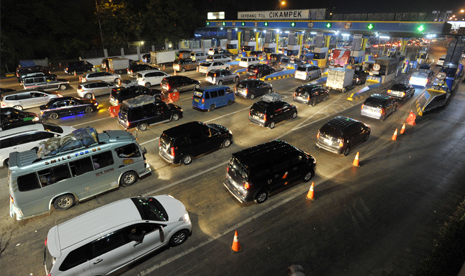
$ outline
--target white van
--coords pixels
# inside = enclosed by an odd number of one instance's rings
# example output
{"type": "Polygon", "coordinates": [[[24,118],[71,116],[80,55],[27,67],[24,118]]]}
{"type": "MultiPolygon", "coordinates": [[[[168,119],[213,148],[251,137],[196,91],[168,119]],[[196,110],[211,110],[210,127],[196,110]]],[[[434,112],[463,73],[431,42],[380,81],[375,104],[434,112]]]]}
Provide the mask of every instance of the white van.
{"type": "Polygon", "coordinates": [[[18,152],[30,150],[39,145],[39,142],[44,141],[52,137],[58,137],[69,134],[75,129],[68,126],[61,126],[42,124],[38,123],[1,131],[0,134],[0,167],[8,166],[10,152],[18,152]]]}
{"type": "Polygon", "coordinates": [[[241,67],[245,67],[246,69],[249,65],[253,65],[261,63],[257,57],[244,57],[240,59],[239,66],[241,67]]]}
{"type": "Polygon", "coordinates": [[[204,52],[191,52],[191,59],[194,61],[198,61],[198,62],[206,60],[207,56],[208,55],[204,52]]]}
{"type": "Polygon", "coordinates": [[[436,64],[438,66],[443,66],[444,62],[446,58],[446,55],[442,55],[438,60],[436,64]]]}
{"type": "Polygon", "coordinates": [[[144,86],[148,88],[152,86],[160,85],[161,81],[166,77],[172,76],[162,71],[156,70],[147,70],[145,71],[141,71],[137,73],[137,77],[136,81],[140,86],[144,86]]]}
{"type": "Polygon", "coordinates": [[[44,264],[47,275],[108,275],[164,246],[176,246],[184,243],[191,234],[191,221],[184,205],[178,200],[168,195],[157,195],[159,196],[126,198],[106,205],[69,220],[50,229],[45,242],[44,264]]]}

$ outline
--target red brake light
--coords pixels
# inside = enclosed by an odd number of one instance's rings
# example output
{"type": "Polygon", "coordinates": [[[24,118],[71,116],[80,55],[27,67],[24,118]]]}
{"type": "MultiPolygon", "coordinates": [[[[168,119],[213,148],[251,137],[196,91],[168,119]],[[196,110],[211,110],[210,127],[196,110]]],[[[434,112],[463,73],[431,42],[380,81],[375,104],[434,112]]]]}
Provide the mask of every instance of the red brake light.
{"type": "Polygon", "coordinates": [[[386,92],[390,94],[391,92],[391,90],[389,90],[386,92]]]}
{"type": "Polygon", "coordinates": [[[174,156],[175,156],[175,148],[173,147],[171,147],[171,155],[174,156]]]}
{"type": "Polygon", "coordinates": [[[169,92],[170,88],[169,84],[167,84],[167,85],[167,89],[169,92]]]}
{"type": "Polygon", "coordinates": [[[362,110],[364,108],[364,104],[362,104],[361,107],[362,110]]]}
{"type": "Polygon", "coordinates": [[[267,114],[265,114],[264,117],[264,121],[267,121],[267,114]]]}
{"type": "Polygon", "coordinates": [[[251,185],[247,182],[244,182],[243,185],[245,190],[246,190],[250,189],[251,185]]]}
{"type": "Polygon", "coordinates": [[[343,147],[344,143],[343,145],[343,139],[342,138],[338,138],[339,146],[339,147],[343,147]]]}
{"type": "Polygon", "coordinates": [[[248,94],[248,88],[245,89],[245,94],[248,94]]]}
{"type": "Polygon", "coordinates": [[[258,70],[255,70],[255,73],[258,73],[258,70]]]}
{"type": "Polygon", "coordinates": [[[205,102],[205,99],[203,97],[202,99],[202,104],[206,103],[205,102]]]}
{"type": "Polygon", "coordinates": [[[384,108],[381,108],[380,113],[382,114],[386,113],[385,112],[384,108]]]}
{"type": "Polygon", "coordinates": [[[44,245],[47,246],[47,237],[44,242],[44,245]]]}

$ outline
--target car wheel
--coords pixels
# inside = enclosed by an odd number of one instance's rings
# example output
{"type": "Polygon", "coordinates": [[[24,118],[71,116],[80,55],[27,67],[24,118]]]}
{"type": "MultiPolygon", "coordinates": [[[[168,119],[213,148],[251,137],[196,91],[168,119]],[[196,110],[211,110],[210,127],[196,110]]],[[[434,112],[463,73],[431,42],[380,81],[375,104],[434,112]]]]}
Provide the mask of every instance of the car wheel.
{"type": "Polygon", "coordinates": [[[221,81],[220,79],[218,82],[218,85],[222,85],[223,83],[222,79],[221,81]]]}
{"type": "Polygon", "coordinates": [[[275,127],[275,122],[273,121],[271,121],[269,125],[269,128],[272,129],[275,127]]]}
{"type": "Polygon", "coordinates": [[[67,194],[65,195],[63,195],[57,198],[53,201],[54,208],[58,210],[65,210],[70,208],[74,205],[75,199],[73,195],[67,194]]]}
{"type": "Polygon", "coordinates": [[[231,144],[231,140],[228,138],[226,138],[223,142],[221,146],[223,148],[228,148],[231,144]]]}
{"type": "Polygon", "coordinates": [[[15,105],[17,106],[12,107],[18,110],[23,110],[23,107],[19,105],[15,105]]]}
{"type": "Polygon", "coordinates": [[[194,158],[190,155],[189,154],[185,155],[182,159],[182,163],[185,165],[188,165],[192,163],[193,159],[194,158]]]}
{"type": "Polygon", "coordinates": [[[215,106],[213,103],[208,110],[209,112],[210,110],[210,112],[215,110],[215,106]]]}
{"type": "Polygon", "coordinates": [[[62,85],[61,84],[59,88],[62,90],[66,90],[67,86],[63,84],[62,85]]]}
{"type": "Polygon", "coordinates": [[[182,67],[181,72],[185,72],[186,70],[187,69],[183,68],[182,67]]]}
{"type": "Polygon", "coordinates": [[[295,119],[297,118],[297,113],[295,110],[292,114],[292,118],[295,119]]]}
{"type": "Polygon", "coordinates": [[[145,87],[150,88],[151,86],[151,85],[148,81],[145,85],[145,87]]]}
{"type": "Polygon", "coordinates": [[[135,172],[130,171],[123,174],[120,181],[121,186],[128,187],[126,186],[130,186],[137,182],[138,176],[135,172]]]}
{"type": "Polygon", "coordinates": [[[306,173],[303,178],[303,181],[306,182],[310,181],[312,178],[314,173],[311,171],[310,171],[306,173]]]}
{"type": "Polygon", "coordinates": [[[187,240],[188,236],[188,231],[186,230],[181,230],[177,232],[171,237],[171,238],[169,242],[170,246],[177,246],[183,243],[187,240]]]}
{"type": "Polygon", "coordinates": [[[327,95],[329,94],[325,95],[324,100],[325,101],[327,101],[329,99],[329,95],[327,95]]]}
{"type": "Polygon", "coordinates": [[[236,77],[234,81],[235,83],[239,82],[239,77],[236,77]]]}
{"type": "Polygon", "coordinates": [[[58,119],[59,117],[60,116],[56,113],[52,113],[51,115],[50,113],[50,118],[54,120],[58,119]]]}
{"type": "Polygon", "coordinates": [[[256,97],[254,96],[256,95],[252,94],[250,95],[250,99],[254,100],[253,99],[256,97]]]}
{"type": "Polygon", "coordinates": [[[311,106],[314,107],[316,105],[316,101],[314,98],[311,102],[311,106]]]}
{"type": "Polygon", "coordinates": [[[365,143],[369,138],[370,134],[370,132],[368,132],[365,137],[364,140],[365,143]]]}
{"type": "Polygon", "coordinates": [[[196,84],[195,87],[195,89],[199,89],[200,88],[200,84],[196,84]]]}
{"type": "Polygon", "coordinates": [[[140,124],[137,126],[138,130],[143,131],[147,130],[147,126],[148,127],[146,123],[141,123],[143,124],[140,124]]]}
{"type": "Polygon", "coordinates": [[[84,98],[88,99],[92,99],[93,97],[94,96],[90,93],[88,93],[84,95],[84,98]]]}
{"type": "Polygon", "coordinates": [[[93,112],[93,108],[88,106],[88,107],[85,108],[85,113],[87,113],[88,114],[93,112]]]}
{"type": "Polygon", "coordinates": [[[179,120],[179,114],[175,113],[173,115],[172,113],[171,120],[171,121],[175,121],[179,120]]]}
{"type": "Polygon", "coordinates": [[[350,150],[348,146],[347,145],[346,149],[345,149],[343,154],[345,155],[343,156],[347,156],[349,154],[350,150]]]}
{"type": "Polygon", "coordinates": [[[258,204],[260,204],[266,201],[268,197],[268,193],[266,191],[262,190],[258,192],[255,197],[254,201],[258,204]]]}
{"type": "Polygon", "coordinates": [[[228,100],[227,104],[230,105],[232,105],[233,101],[232,100],[228,100]]]}

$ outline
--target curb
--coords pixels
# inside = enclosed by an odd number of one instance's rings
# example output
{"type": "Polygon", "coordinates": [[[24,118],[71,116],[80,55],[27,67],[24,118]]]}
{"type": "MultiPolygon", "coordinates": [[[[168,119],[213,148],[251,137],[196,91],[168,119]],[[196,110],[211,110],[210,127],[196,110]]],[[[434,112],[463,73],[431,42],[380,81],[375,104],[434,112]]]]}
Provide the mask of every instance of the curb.
{"type": "MultiPolygon", "coordinates": [[[[371,95],[373,93],[367,93],[370,89],[375,88],[377,88],[381,86],[382,85],[378,82],[374,82],[374,83],[367,86],[358,91],[351,94],[347,99],[349,101],[353,101],[365,98],[371,95]],[[366,89],[366,91],[361,92],[360,95],[354,96],[357,93],[363,90],[364,89],[366,89]],[[369,87],[373,85],[379,85],[376,87],[369,87]]],[[[367,80],[367,82],[371,82],[369,81],[367,80]]]]}
{"type": "Polygon", "coordinates": [[[266,80],[271,80],[282,79],[292,77],[295,75],[293,74],[290,74],[286,75],[275,77],[270,78],[264,77],[259,80],[265,81],[266,80]]]}

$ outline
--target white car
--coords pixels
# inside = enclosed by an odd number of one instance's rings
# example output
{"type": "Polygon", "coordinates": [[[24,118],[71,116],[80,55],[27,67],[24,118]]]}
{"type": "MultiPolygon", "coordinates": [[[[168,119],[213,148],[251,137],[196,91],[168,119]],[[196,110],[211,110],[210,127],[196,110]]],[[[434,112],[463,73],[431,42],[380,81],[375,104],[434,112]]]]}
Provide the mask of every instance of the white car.
{"type": "Polygon", "coordinates": [[[156,70],[147,70],[145,71],[141,71],[137,73],[137,77],[136,81],[139,85],[144,86],[148,88],[152,86],[159,85],[160,85],[161,81],[166,77],[172,76],[162,71],[156,70]]]}
{"type": "Polygon", "coordinates": [[[60,126],[37,123],[0,131],[0,145],[2,145],[0,149],[0,167],[8,166],[9,160],[10,152],[18,151],[18,152],[31,150],[39,145],[39,143],[53,137],[58,137],[69,134],[76,129],[68,126],[60,126]]]}
{"type": "Polygon", "coordinates": [[[91,81],[93,82],[88,82],[78,85],[77,90],[77,94],[82,98],[91,99],[95,97],[96,96],[108,95],[111,93],[112,89],[117,87],[119,86],[115,84],[102,81],[91,81]]]}
{"type": "Polygon", "coordinates": [[[239,66],[241,67],[245,67],[246,69],[249,65],[253,65],[261,63],[257,57],[244,57],[240,59],[239,66]]]}
{"type": "Polygon", "coordinates": [[[168,195],[157,195],[159,196],[126,198],[90,211],[53,227],[49,231],[45,242],[44,263],[46,275],[108,275],[134,262],[167,245],[176,246],[184,243],[191,234],[192,228],[191,221],[184,205],[178,200],[168,195]]]}
{"type": "Polygon", "coordinates": [[[119,80],[121,80],[121,75],[107,72],[92,72],[94,73],[89,73],[85,75],[82,79],[82,82],[95,81],[99,80],[102,81],[109,82],[118,83],[119,80]]]}
{"type": "Polygon", "coordinates": [[[444,62],[446,58],[446,55],[442,55],[438,60],[436,64],[438,66],[443,66],[444,62]]]}
{"type": "Polygon", "coordinates": [[[417,72],[416,72],[411,76],[409,80],[409,84],[412,85],[426,87],[431,81],[431,79],[434,75],[434,73],[430,73],[426,71],[419,71],[417,72]]]}
{"type": "Polygon", "coordinates": [[[214,54],[216,55],[211,55],[207,56],[206,62],[207,61],[217,61],[225,63],[230,62],[232,60],[231,58],[221,54],[214,54]]]}
{"type": "Polygon", "coordinates": [[[212,70],[219,69],[224,69],[229,70],[230,68],[230,66],[221,62],[204,62],[200,64],[198,68],[198,72],[202,73],[206,73],[205,74],[212,70]]]}

